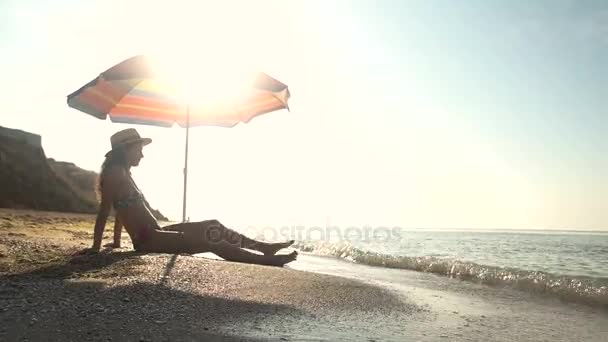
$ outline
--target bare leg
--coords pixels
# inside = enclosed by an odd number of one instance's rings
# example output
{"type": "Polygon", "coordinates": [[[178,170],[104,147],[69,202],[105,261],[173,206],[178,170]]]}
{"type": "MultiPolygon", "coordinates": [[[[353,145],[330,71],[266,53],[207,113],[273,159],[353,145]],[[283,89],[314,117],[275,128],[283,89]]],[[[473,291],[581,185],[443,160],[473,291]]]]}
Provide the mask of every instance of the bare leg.
{"type": "Polygon", "coordinates": [[[273,266],[282,266],[297,259],[297,252],[293,252],[285,255],[261,255],[247,251],[225,241],[215,243],[210,243],[206,249],[226,260],[230,261],[254,264],[257,264],[273,266]]]}
{"type": "Polygon", "coordinates": [[[274,255],[281,249],[291,246],[295,240],[291,240],[280,243],[269,243],[256,240],[248,237],[231,229],[226,227],[216,220],[206,220],[208,221],[178,224],[166,227],[165,230],[175,231],[179,231],[189,234],[202,234],[205,241],[212,243],[216,243],[221,241],[225,241],[237,247],[251,249],[259,251],[266,255],[274,255]]]}
{"type": "Polygon", "coordinates": [[[274,255],[280,250],[287,247],[291,246],[294,242],[294,240],[290,240],[285,242],[277,243],[270,243],[252,239],[231,229],[224,227],[226,236],[226,240],[229,242],[233,242],[242,248],[246,248],[256,250],[266,255],[274,255]]]}
{"type": "Polygon", "coordinates": [[[155,231],[141,246],[140,251],[159,253],[190,253],[194,254],[198,253],[211,252],[228,261],[275,266],[281,266],[295,260],[297,256],[297,252],[293,252],[285,255],[264,255],[255,253],[242,249],[238,246],[224,240],[216,241],[208,241],[203,239],[198,236],[187,236],[191,232],[165,231],[155,231]]]}

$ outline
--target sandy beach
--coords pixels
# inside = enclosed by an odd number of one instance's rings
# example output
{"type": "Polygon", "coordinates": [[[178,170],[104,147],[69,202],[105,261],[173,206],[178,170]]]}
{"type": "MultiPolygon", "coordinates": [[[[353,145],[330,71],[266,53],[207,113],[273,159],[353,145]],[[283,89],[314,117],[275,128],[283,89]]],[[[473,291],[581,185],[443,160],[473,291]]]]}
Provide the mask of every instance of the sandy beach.
{"type": "Polygon", "coordinates": [[[109,341],[113,340],[142,341],[245,340],[318,340],[320,331],[331,332],[336,339],[363,339],[374,334],[374,327],[394,315],[411,317],[421,313],[422,309],[407,303],[389,290],[342,278],[289,269],[242,264],[181,255],[141,254],[132,251],[127,236],[123,237],[126,248],[86,257],[70,258],[70,254],[90,243],[93,216],[9,210],[1,209],[0,214],[0,313],[0,339],[6,341],[109,341]]]}
{"type": "MultiPolygon", "coordinates": [[[[502,290],[423,273],[350,264],[336,259],[326,259],[304,254],[294,264],[281,268],[242,264],[185,255],[143,254],[132,251],[127,235],[123,234],[123,248],[86,257],[72,258],[71,253],[90,244],[94,216],[0,209],[0,340],[5,341],[270,341],[552,341],[605,341],[608,313],[603,309],[536,298],[516,291],[502,290]]],[[[106,230],[104,242],[110,240],[111,230],[106,230]]]]}

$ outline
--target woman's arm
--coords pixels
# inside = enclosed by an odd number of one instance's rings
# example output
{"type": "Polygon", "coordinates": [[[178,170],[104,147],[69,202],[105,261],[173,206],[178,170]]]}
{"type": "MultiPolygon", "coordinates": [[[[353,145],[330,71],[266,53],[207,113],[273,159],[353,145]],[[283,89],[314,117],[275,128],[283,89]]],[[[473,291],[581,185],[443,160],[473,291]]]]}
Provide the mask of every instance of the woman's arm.
{"type": "MultiPolygon", "coordinates": [[[[116,195],[117,189],[120,189],[120,186],[124,180],[124,170],[117,168],[113,168],[109,170],[108,169],[104,179],[102,191],[101,202],[94,229],[94,236],[92,249],[95,251],[99,251],[101,245],[107,219],[111,210],[113,201],[116,195]]],[[[117,218],[114,229],[115,230],[114,235],[116,239],[116,232],[117,226],[122,229],[122,225],[117,218]]],[[[119,233],[119,241],[120,239],[120,231],[119,233]]]]}
{"type": "Polygon", "coordinates": [[[120,248],[121,246],[121,235],[123,226],[122,223],[118,217],[119,216],[115,216],[114,235],[114,242],[112,247],[116,248],[120,248]]]}
{"type": "Polygon", "coordinates": [[[103,234],[109,213],[111,208],[111,204],[106,200],[102,196],[102,201],[100,207],[96,220],[94,228],[94,234],[92,250],[96,251],[100,251],[103,234]]]}
{"type": "Polygon", "coordinates": [[[119,218],[115,215],[114,232],[113,237],[113,241],[114,242],[103,245],[103,247],[110,248],[121,248],[121,236],[123,225],[119,218]]]}

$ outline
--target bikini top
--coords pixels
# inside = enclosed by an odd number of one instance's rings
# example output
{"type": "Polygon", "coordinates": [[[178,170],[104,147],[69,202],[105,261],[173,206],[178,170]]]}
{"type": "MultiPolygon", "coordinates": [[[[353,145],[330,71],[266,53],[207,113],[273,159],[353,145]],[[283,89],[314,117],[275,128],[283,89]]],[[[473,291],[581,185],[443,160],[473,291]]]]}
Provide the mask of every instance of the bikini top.
{"type": "Polygon", "coordinates": [[[135,192],[130,195],[122,199],[116,200],[113,204],[115,209],[122,209],[127,208],[141,201],[142,203],[144,199],[142,194],[135,192]]]}
{"type": "Polygon", "coordinates": [[[133,186],[135,191],[129,195],[121,199],[115,200],[113,204],[115,209],[122,209],[127,208],[137,203],[143,203],[145,206],[145,199],[143,194],[139,188],[138,188],[133,180],[129,174],[130,181],[133,186]]]}

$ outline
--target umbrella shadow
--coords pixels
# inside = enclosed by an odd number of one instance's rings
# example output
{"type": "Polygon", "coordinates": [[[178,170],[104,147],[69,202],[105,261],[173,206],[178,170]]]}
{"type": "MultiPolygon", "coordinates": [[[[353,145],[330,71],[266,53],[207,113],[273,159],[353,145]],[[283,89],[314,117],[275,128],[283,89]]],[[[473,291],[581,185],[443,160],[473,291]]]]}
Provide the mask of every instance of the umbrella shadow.
{"type": "Polygon", "coordinates": [[[173,254],[169,261],[168,261],[164,271],[161,277],[160,284],[162,285],[166,285],[170,274],[175,265],[177,258],[178,254],[173,254]]]}

